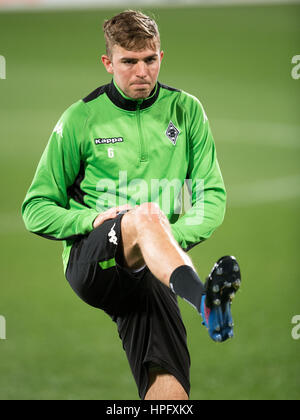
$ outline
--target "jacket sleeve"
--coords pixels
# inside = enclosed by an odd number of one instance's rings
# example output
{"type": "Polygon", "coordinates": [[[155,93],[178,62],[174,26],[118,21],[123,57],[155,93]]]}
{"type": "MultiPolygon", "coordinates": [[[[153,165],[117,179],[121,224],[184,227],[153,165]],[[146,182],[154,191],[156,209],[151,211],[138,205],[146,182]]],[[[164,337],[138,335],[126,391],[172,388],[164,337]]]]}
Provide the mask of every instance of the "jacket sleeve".
{"type": "Polygon", "coordinates": [[[195,245],[210,237],[215,230],[223,221],[225,213],[226,201],[226,192],[220,168],[217,160],[215,144],[207,117],[201,104],[196,98],[192,97],[192,105],[187,109],[190,116],[189,121],[189,162],[188,167],[187,182],[190,192],[191,207],[176,223],[172,225],[172,231],[175,238],[184,250],[188,250],[195,245]]]}
{"type": "Polygon", "coordinates": [[[76,235],[87,233],[93,229],[92,224],[97,214],[95,210],[83,207],[76,210],[72,209],[68,209],[68,197],[67,190],[74,182],[79,172],[81,160],[81,145],[84,126],[87,118],[84,113],[79,102],[67,109],[58,122],[51,136],[39,163],[33,180],[22,205],[22,214],[25,225],[28,230],[51,239],[62,240],[71,238],[76,235]]]}

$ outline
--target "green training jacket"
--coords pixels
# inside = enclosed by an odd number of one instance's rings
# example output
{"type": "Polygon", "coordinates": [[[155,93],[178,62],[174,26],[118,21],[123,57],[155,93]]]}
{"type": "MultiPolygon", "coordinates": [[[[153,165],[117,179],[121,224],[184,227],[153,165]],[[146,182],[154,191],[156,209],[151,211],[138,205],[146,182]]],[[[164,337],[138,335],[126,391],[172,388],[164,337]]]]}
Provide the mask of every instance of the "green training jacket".
{"type": "Polygon", "coordinates": [[[22,205],[22,213],[26,228],[30,231],[50,239],[62,240],[64,245],[63,262],[66,269],[72,244],[78,235],[88,234],[93,228],[92,224],[97,215],[111,207],[128,203],[133,206],[146,202],[156,202],[169,219],[174,237],[183,249],[187,251],[193,246],[208,238],[223,221],[226,202],[226,192],[217,159],[214,141],[206,114],[199,100],[186,92],[166,86],[158,82],[148,99],[134,100],[126,97],[113,80],[110,84],[99,87],[86,97],[70,106],[63,114],[55,127],[39,163],[33,180],[22,205]],[[181,194],[185,183],[190,194],[190,203],[187,199],[187,194],[181,194]]]}

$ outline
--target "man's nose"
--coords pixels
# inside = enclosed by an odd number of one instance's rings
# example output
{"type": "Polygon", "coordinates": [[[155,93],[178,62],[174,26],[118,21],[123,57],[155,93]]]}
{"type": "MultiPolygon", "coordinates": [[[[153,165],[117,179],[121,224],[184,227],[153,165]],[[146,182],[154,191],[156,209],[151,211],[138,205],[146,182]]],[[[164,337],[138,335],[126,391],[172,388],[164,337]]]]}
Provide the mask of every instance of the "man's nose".
{"type": "Polygon", "coordinates": [[[145,62],[141,61],[139,61],[136,65],[136,76],[141,78],[145,78],[147,75],[147,67],[145,62]]]}

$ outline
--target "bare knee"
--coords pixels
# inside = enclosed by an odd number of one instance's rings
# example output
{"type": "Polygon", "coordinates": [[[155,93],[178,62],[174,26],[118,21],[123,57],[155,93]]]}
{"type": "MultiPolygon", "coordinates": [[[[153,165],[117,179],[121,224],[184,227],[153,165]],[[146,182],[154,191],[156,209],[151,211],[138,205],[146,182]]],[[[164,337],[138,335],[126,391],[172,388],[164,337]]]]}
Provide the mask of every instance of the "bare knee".
{"type": "Polygon", "coordinates": [[[140,232],[141,231],[140,227],[147,228],[149,227],[152,228],[156,225],[159,225],[164,228],[170,229],[169,222],[167,218],[161,210],[158,204],[152,202],[148,202],[142,204],[134,209],[134,213],[136,222],[138,227],[140,232]]]}
{"type": "Polygon", "coordinates": [[[160,208],[156,203],[148,202],[150,203],[144,203],[134,208],[124,215],[122,222],[125,226],[126,223],[126,228],[133,240],[135,240],[138,244],[138,236],[144,232],[144,229],[150,228],[152,229],[158,224],[166,228],[170,229],[170,225],[168,220],[160,208]]]}
{"type": "Polygon", "coordinates": [[[139,268],[145,264],[140,247],[141,242],[145,235],[147,236],[147,231],[157,229],[155,228],[171,231],[170,225],[168,220],[157,204],[149,202],[151,203],[144,203],[132,209],[123,216],[121,223],[121,227],[123,243],[124,256],[126,265],[130,268],[139,268]]]}
{"type": "Polygon", "coordinates": [[[121,223],[121,228],[123,244],[124,257],[126,266],[133,269],[141,267],[145,264],[139,244],[140,244],[141,236],[149,226],[158,223],[159,223],[160,214],[161,212],[158,205],[154,203],[144,203],[141,205],[137,206],[123,215],[121,223]]]}

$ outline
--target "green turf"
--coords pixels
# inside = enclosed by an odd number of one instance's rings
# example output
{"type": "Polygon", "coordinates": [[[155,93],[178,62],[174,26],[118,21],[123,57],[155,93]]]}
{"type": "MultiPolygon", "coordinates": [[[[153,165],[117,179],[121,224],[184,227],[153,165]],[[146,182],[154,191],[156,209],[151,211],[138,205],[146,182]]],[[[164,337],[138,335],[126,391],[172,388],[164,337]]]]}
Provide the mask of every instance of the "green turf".
{"type": "MultiPolygon", "coordinates": [[[[299,257],[299,187],[293,177],[299,175],[300,141],[299,104],[300,82],[291,78],[291,58],[299,53],[300,28],[299,24],[300,6],[284,6],[168,9],[153,10],[159,23],[165,56],[160,78],[161,82],[183,89],[199,97],[205,106],[215,137],[219,159],[227,186],[229,199],[226,219],[210,240],[193,249],[190,253],[203,280],[217,258],[227,253],[236,255],[240,261],[243,277],[243,285],[233,307],[236,337],[230,342],[218,345],[210,341],[197,313],[184,302],[180,303],[187,330],[192,363],[191,378],[191,399],[300,399],[300,342],[291,338],[292,316],[300,314],[299,257]],[[272,181],[278,177],[281,181],[273,186],[272,181]],[[245,185],[255,187],[245,191],[245,185]]],[[[102,21],[116,12],[111,10],[23,14],[0,14],[0,54],[7,58],[7,80],[0,80],[0,137],[1,212],[0,216],[1,254],[0,315],[4,315],[7,322],[7,340],[0,340],[0,399],[139,399],[115,327],[107,316],[81,302],[72,291],[63,276],[60,244],[40,238],[25,231],[20,216],[20,206],[48,138],[60,115],[69,105],[110,80],[98,59],[104,50],[101,29],[102,21]]]]}

